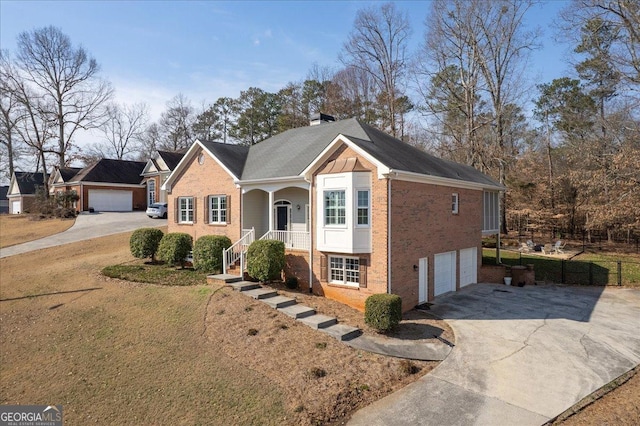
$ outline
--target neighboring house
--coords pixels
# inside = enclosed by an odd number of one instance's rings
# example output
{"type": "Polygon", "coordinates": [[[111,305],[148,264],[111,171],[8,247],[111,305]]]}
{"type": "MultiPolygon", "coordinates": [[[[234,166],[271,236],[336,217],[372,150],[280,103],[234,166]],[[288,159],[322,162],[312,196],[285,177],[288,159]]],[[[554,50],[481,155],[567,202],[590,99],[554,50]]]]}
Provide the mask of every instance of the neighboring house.
{"type": "Polygon", "coordinates": [[[154,158],[148,160],[142,173],[143,181],[146,185],[147,191],[147,206],[157,202],[167,202],[167,195],[165,190],[161,189],[164,183],[183,157],[185,150],[177,152],[164,151],[158,150],[154,158]]]}
{"type": "Polygon", "coordinates": [[[34,203],[37,189],[44,187],[44,174],[40,172],[26,172],[14,171],[10,181],[9,189],[7,197],[9,204],[9,214],[19,214],[28,212],[31,207],[34,203]]]}
{"type": "Polygon", "coordinates": [[[0,214],[7,214],[9,211],[9,202],[7,196],[9,186],[0,186],[0,214]]]}
{"type": "Polygon", "coordinates": [[[228,253],[230,263],[242,256],[252,239],[265,238],[282,240],[287,248],[285,275],[294,275],[314,292],[363,310],[366,297],[375,293],[393,293],[402,296],[404,312],[439,295],[476,282],[481,262],[481,238],[483,234],[496,233],[499,228],[498,194],[504,187],[474,168],[434,157],[355,119],[339,121],[289,130],[250,147],[198,141],[193,144],[165,183],[169,205],[169,232],[186,232],[196,239],[202,235],[221,234],[238,243],[228,253]]]}
{"type": "Polygon", "coordinates": [[[141,174],[146,162],[108,159],[102,159],[82,169],[66,168],[60,168],[55,171],[51,180],[50,191],[51,195],[61,191],[74,191],[80,196],[75,208],[79,211],[123,211],[142,210],[146,209],[146,189],[142,182],[141,174]]]}

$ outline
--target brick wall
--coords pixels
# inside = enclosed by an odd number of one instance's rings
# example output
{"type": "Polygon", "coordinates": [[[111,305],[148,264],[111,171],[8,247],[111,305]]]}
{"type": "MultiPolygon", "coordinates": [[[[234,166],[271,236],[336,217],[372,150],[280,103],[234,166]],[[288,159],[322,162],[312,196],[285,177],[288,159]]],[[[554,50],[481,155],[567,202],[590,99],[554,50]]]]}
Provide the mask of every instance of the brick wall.
{"type": "MultiPolygon", "coordinates": [[[[391,248],[391,292],[402,297],[404,311],[411,309],[418,303],[419,276],[413,265],[418,265],[420,258],[428,257],[428,300],[433,299],[434,267],[434,254],[474,247],[478,247],[478,265],[481,265],[481,233],[482,191],[463,189],[429,184],[392,180],[391,185],[392,194],[391,198],[392,210],[391,225],[392,229],[391,248]],[[459,193],[459,214],[452,214],[452,193],[459,193]]],[[[456,254],[456,289],[459,289],[459,252],[456,254]]]]}
{"type": "Polygon", "coordinates": [[[171,194],[167,194],[168,210],[168,232],[183,232],[191,235],[195,241],[202,235],[226,235],[233,243],[241,237],[241,190],[237,188],[232,178],[209,154],[205,153],[203,164],[199,164],[198,157],[202,150],[198,150],[188,163],[187,167],[174,183],[171,194]],[[231,222],[225,225],[209,224],[205,221],[206,199],[210,195],[228,195],[227,213],[231,222]],[[195,224],[181,224],[176,222],[176,201],[178,196],[193,196],[195,203],[195,224]]]}
{"type": "Polygon", "coordinates": [[[504,284],[504,278],[506,275],[506,267],[502,265],[482,265],[479,272],[478,279],[478,283],[487,283],[504,284]]]}
{"type": "MultiPolygon", "coordinates": [[[[317,169],[321,171],[328,162],[336,159],[357,157],[363,166],[371,171],[371,236],[372,254],[336,254],[367,259],[367,288],[339,286],[320,280],[321,266],[321,256],[328,256],[334,253],[324,253],[317,250],[315,242],[315,231],[313,235],[314,246],[313,255],[313,267],[314,275],[313,292],[341,302],[360,310],[364,310],[364,302],[369,295],[377,293],[386,293],[387,287],[387,179],[378,180],[375,166],[343,144],[328,160],[317,169]]],[[[318,201],[316,195],[316,177],[314,175],[312,185],[312,205],[316,206],[318,201]]],[[[313,207],[311,217],[311,229],[315,230],[316,225],[316,208],[313,207]]]]}

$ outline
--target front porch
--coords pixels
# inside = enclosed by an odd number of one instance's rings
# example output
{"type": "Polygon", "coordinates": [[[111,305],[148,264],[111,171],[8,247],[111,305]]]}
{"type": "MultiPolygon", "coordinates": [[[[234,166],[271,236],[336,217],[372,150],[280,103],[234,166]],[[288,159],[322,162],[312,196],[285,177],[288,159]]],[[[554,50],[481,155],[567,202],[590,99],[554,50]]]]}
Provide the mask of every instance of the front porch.
{"type": "Polygon", "coordinates": [[[223,270],[225,274],[232,265],[238,265],[241,271],[246,270],[246,252],[250,244],[257,239],[269,239],[283,242],[287,251],[309,252],[311,248],[310,221],[310,199],[309,184],[303,181],[277,184],[263,185],[243,185],[242,198],[242,237],[225,251],[223,270]]]}

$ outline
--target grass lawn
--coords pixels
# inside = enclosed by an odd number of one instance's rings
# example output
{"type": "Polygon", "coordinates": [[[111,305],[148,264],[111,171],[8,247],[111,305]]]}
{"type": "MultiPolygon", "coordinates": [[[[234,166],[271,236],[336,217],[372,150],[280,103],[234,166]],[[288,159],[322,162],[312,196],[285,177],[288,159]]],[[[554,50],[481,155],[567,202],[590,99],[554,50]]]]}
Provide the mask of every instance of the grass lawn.
{"type": "MultiPolygon", "coordinates": [[[[284,315],[261,303],[228,288],[200,284],[166,286],[131,282],[104,276],[100,271],[108,265],[146,266],[129,254],[129,232],[0,259],[0,404],[63,404],[66,424],[153,424],[296,425],[331,424],[345,421],[352,412],[414,381],[436,366],[436,362],[412,362],[419,373],[408,373],[406,361],[355,350],[284,315]]],[[[338,311],[348,308],[318,296],[318,301],[326,306],[333,303],[338,311]]],[[[183,278],[193,271],[173,269],[183,278]]],[[[362,320],[363,315],[355,310],[352,315],[362,320]]],[[[170,268],[159,266],[169,276],[170,268]]]]}
{"type": "Polygon", "coordinates": [[[60,219],[56,218],[52,219],[33,220],[27,215],[0,215],[0,248],[8,247],[13,245],[38,239],[64,231],[71,227],[75,223],[75,219],[60,219]]]}
{"type": "MultiPolygon", "coordinates": [[[[565,261],[564,269],[565,283],[572,284],[588,284],[591,278],[593,283],[600,285],[618,285],[618,278],[617,261],[621,260],[622,285],[631,286],[640,286],[640,256],[625,254],[611,254],[587,252],[565,261]]],[[[560,283],[562,281],[563,269],[562,260],[558,258],[522,253],[516,251],[502,250],[501,254],[502,262],[508,265],[533,264],[537,280],[560,283]]],[[[495,249],[486,247],[483,251],[483,264],[496,265],[495,249]]]]}
{"type": "Polygon", "coordinates": [[[129,281],[145,283],[154,283],[160,285],[171,285],[190,286],[203,284],[206,280],[206,273],[193,270],[193,268],[183,268],[161,264],[151,264],[146,260],[137,259],[133,261],[121,264],[105,266],[102,270],[102,274],[109,277],[129,281]]]}

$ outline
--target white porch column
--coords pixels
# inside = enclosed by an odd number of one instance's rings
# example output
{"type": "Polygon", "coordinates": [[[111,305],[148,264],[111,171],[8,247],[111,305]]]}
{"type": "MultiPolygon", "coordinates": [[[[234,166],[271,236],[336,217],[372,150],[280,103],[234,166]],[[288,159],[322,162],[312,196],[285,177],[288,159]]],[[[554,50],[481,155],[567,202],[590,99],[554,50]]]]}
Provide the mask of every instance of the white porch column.
{"type": "Polygon", "coordinates": [[[269,196],[268,210],[269,222],[269,231],[273,231],[274,225],[274,192],[275,191],[271,190],[268,192],[269,196]]]}

